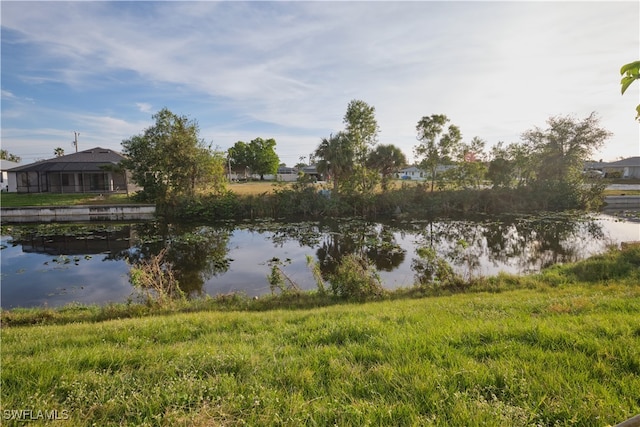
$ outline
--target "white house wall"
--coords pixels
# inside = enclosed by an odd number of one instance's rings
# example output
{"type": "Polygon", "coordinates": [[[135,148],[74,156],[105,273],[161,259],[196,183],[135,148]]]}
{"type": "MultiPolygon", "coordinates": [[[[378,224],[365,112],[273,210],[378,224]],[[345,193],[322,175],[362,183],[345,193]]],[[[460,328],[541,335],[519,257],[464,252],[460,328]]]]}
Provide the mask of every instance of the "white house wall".
{"type": "Polygon", "coordinates": [[[623,170],[622,177],[625,178],[631,178],[640,179],[640,166],[631,166],[627,167],[624,167],[623,170]]]}
{"type": "Polygon", "coordinates": [[[2,171],[2,177],[1,190],[9,192],[17,192],[17,188],[16,173],[12,172],[2,171]]]}

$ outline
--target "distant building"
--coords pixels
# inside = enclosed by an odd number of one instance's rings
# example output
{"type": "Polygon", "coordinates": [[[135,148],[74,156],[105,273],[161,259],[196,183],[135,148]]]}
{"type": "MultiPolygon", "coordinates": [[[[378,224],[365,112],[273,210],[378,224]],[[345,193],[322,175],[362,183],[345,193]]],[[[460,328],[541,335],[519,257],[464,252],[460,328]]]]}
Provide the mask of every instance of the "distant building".
{"type": "Polygon", "coordinates": [[[412,166],[407,168],[401,169],[397,174],[398,178],[408,180],[424,180],[426,175],[425,171],[415,166],[412,166]]]}
{"type": "Polygon", "coordinates": [[[612,162],[585,162],[585,171],[590,171],[597,170],[603,172],[605,177],[619,176],[621,178],[627,178],[640,179],[640,156],[636,156],[612,162]]]}
{"type": "Polygon", "coordinates": [[[301,170],[304,174],[311,177],[318,181],[324,181],[325,177],[323,177],[323,175],[318,172],[317,167],[315,164],[307,166],[304,166],[301,170]]]}
{"type": "MultiPolygon", "coordinates": [[[[284,166],[279,166],[276,175],[271,174],[267,174],[263,175],[263,179],[267,181],[271,181],[292,182],[297,180],[298,176],[298,171],[296,168],[284,166]]],[[[259,180],[261,175],[250,173],[248,167],[244,176],[237,173],[231,175],[231,181],[240,181],[249,179],[254,180],[259,180]]]]}
{"type": "MultiPolygon", "coordinates": [[[[430,179],[430,172],[420,168],[416,166],[411,166],[400,170],[397,172],[396,176],[401,179],[410,180],[419,180],[421,181],[430,179]]],[[[438,165],[436,168],[436,176],[456,166],[454,165],[438,165]]]]}
{"type": "Polygon", "coordinates": [[[640,156],[635,156],[637,157],[632,157],[613,162],[610,162],[603,166],[603,171],[606,177],[614,173],[619,173],[621,178],[629,178],[640,179],[640,156]]]}
{"type": "Polygon", "coordinates": [[[298,176],[298,171],[296,168],[284,166],[279,166],[276,177],[277,181],[288,182],[292,182],[297,180],[298,176]]]}
{"type": "Polygon", "coordinates": [[[15,175],[16,191],[20,193],[105,193],[127,192],[129,184],[127,173],[119,168],[120,162],[126,158],[114,150],[97,147],[92,149],[16,167],[8,170],[9,175],[15,175]]]}
{"type": "Polygon", "coordinates": [[[14,162],[7,160],[0,160],[0,190],[7,192],[16,192],[16,188],[15,175],[8,172],[11,169],[19,166],[19,163],[14,162]]]}

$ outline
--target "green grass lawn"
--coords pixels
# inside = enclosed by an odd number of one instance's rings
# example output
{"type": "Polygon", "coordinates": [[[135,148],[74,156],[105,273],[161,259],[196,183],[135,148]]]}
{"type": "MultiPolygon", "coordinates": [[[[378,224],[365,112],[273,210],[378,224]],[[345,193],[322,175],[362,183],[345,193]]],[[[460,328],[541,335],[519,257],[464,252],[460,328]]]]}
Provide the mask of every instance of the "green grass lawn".
{"type": "Polygon", "coordinates": [[[604,196],[636,196],[640,195],[640,190],[604,190],[603,193],[604,196]]]}
{"type": "Polygon", "coordinates": [[[266,309],[246,305],[242,311],[212,309],[186,313],[166,313],[137,318],[83,321],[61,325],[10,326],[11,313],[3,312],[0,390],[3,425],[23,425],[11,417],[27,409],[29,418],[53,414],[68,420],[62,425],[255,426],[367,426],[610,426],[640,413],[640,247],[632,246],[624,251],[613,251],[574,265],[556,266],[539,275],[525,277],[499,276],[492,291],[415,298],[399,297],[364,303],[342,303],[315,308],[266,309]]]}
{"type": "Polygon", "coordinates": [[[59,194],[41,193],[23,194],[2,192],[0,195],[0,206],[5,207],[45,206],[61,206],[82,205],[105,204],[120,204],[133,203],[126,194],[111,194],[107,195],[91,194],[59,194]]]}
{"type": "Polygon", "coordinates": [[[519,291],[496,294],[471,294],[434,298],[342,305],[309,310],[259,312],[204,312],[61,326],[19,327],[2,329],[2,409],[57,410],[71,419],[69,425],[288,425],[386,425],[497,426],[560,425],[603,426],[617,423],[640,412],[640,290],[614,286],[578,287],[519,291]]]}

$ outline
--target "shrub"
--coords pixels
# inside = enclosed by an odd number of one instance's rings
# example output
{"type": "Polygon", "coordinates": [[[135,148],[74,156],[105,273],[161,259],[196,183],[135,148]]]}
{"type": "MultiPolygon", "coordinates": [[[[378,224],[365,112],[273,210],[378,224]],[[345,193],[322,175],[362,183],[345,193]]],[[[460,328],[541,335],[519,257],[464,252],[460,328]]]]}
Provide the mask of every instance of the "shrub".
{"type": "Polygon", "coordinates": [[[289,277],[285,274],[281,267],[286,263],[290,263],[290,259],[282,263],[278,258],[274,258],[268,262],[271,267],[271,273],[267,277],[272,295],[278,291],[283,294],[300,294],[301,291],[298,285],[289,277]]]}
{"type": "Polygon", "coordinates": [[[129,275],[129,279],[132,285],[143,294],[148,305],[166,305],[175,299],[184,298],[184,295],[175,276],[174,268],[172,263],[166,261],[165,257],[167,249],[165,247],[159,254],[137,262],[132,266],[129,275]]]}
{"type": "Polygon", "coordinates": [[[379,276],[369,261],[369,260],[362,256],[353,254],[349,254],[343,258],[336,271],[330,278],[331,288],[334,295],[341,298],[351,298],[362,299],[372,297],[379,297],[384,295],[385,291],[383,287],[379,276]]]}
{"type": "Polygon", "coordinates": [[[412,261],[412,269],[415,273],[416,286],[437,288],[449,286],[457,282],[457,277],[450,264],[445,260],[437,255],[436,251],[433,248],[421,247],[416,250],[419,258],[412,261]]]}
{"type": "Polygon", "coordinates": [[[326,290],[324,281],[320,267],[318,263],[314,258],[309,255],[306,256],[307,264],[311,270],[311,271],[316,282],[318,294],[322,296],[326,296],[326,290]]]}
{"type": "Polygon", "coordinates": [[[576,280],[587,282],[594,282],[614,280],[619,281],[625,279],[632,281],[640,279],[640,245],[625,245],[621,251],[616,248],[612,248],[606,253],[594,256],[588,259],[567,268],[569,274],[576,280]]]}
{"type": "Polygon", "coordinates": [[[615,179],[619,179],[622,177],[622,173],[619,171],[610,171],[605,174],[606,178],[615,179]]]}

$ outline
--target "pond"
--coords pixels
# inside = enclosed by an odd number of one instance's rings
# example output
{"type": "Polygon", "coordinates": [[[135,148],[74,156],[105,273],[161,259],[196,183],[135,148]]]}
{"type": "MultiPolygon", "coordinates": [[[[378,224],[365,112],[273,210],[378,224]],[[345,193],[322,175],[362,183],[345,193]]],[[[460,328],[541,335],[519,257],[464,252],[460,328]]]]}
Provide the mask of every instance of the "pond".
{"type": "Polygon", "coordinates": [[[182,289],[192,297],[240,292],[252,297],[271,293],[267,277],[274,261],[300,289],[315,290],[316,284],[306,258],[316,260],[325,278],[334,271],[343,256],[352,253],[363,253],[376,267],[386,288],[409,287],[416,281],[412,265],[419,247],[431,247],[463,276],[494,275],[502,271],[519,274],[534,272],[556,263],[573,262],[603,251],[611,244],[640,239],[640,224],[605,215],[585,215],[555,214],[543,216],[507,216],[499,219],[461,220],[398,220],[381,223],[353,219],[349,220],[286,223],[267,221],[206,225],[165,224],[158,222],[123,224],[49,224],[4,227],[1,239],[1,308],[45,306],[55,307],[74,302],[89,304],[135,301],[138,295],[130,284],[128,273],[132,264],[166,249],[166,257],[173,265],[182,289]]]}

